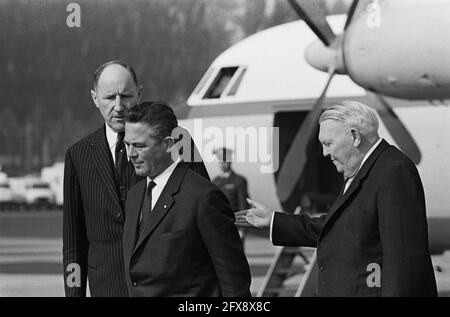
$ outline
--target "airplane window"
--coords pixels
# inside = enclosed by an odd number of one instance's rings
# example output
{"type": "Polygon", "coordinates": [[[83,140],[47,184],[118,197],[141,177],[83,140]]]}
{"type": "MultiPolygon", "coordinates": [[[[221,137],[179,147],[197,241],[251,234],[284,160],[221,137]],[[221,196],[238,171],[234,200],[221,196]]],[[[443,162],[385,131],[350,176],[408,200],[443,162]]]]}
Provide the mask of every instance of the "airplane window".
{"type": "Polygon", "coordinates": [[[210,67],[201,79],[197,86],[194,90],[193,94],[198,94],[203,87],[207,80],[210,76],[214,69],[213,67],[210,67]]]}
{"type": "Polygon", "coordinates": [[[208,89],[204,97],[204,99],[209,99],[220,98],[221,95],[230,81],[236,71],[237,71],[238,67],[227,67],[221,69],[212,84],[208,89]]]}
{"type": "Polygon", "coordinates": [[[236,93],[239,87],[244,75],[246,71],[245,67],[240,73],[238,78],[236,80],[232,87],[227,95],[229,96],[233,96],[237,94],[236,93]]]}

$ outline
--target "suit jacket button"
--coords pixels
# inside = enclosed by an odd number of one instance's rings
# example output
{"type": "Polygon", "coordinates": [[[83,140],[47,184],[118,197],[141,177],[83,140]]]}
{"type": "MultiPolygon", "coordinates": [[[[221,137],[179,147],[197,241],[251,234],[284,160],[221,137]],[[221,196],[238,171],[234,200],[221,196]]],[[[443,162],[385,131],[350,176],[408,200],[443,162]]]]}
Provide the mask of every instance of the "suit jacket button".
{"type": "Polygon", "coordinates": [[[137,283],[135,282],[132,283],[133,286],[137,286],[137,283]]]}
{"type": "Polygon", "coordinates": [[[324,271],[324,267],[322,266],[320,266],[319,269],[320,272],[323,272],[324,271]]]}
{"type": "Polygon", "coordinates": [[[121,212],[120,212],[116,214],[116,218],[120,218],[121,216],[121,212]]]}

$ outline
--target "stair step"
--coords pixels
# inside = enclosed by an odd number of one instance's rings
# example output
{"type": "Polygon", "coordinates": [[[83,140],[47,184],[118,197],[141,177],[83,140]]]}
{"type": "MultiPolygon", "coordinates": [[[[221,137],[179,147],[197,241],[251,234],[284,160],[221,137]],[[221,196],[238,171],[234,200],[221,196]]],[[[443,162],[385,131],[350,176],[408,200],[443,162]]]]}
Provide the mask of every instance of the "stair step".
{"type": "Polygon", "coordinates": [[[273,294],[286,293],[291,293],[291,291],[294,295],[297,289],[294,287],[270,287],[265,290],[264,294],[270,294],[275,293],[273,294]]]}
{"type": "Polygon", "coordinates": [[[285,248],[282,252],[287,255],[287,254],[292,255],[298,255],[303,254],[303,251],[299,248],[285,248]]]}
{"type": "Polygon", "coordinates": [[[290,275],[300,274],[305,272],[305,269],[302,267],[294,268],[291,267],[287,268],[279,268],[274,270],[273,274],[280,274],[278,275],[285,274],[292,274],[290,275]]]}

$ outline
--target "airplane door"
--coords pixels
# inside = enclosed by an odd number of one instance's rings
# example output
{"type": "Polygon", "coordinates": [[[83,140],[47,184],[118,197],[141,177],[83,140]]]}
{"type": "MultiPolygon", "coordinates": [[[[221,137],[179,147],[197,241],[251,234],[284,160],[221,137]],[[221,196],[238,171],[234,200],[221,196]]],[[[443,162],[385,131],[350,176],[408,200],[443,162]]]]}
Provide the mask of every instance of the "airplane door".
{"type": "MultiPolygon", "coordinates": [[[[302,176],[292,194],[285,203],[281,203],[283,208],[287,212],[294,212],[297,206],[301,206],[303,211],[307,211],[313,214],[326,212],[338,194],[343,182],[342,176],[336,170],[330,159],[323,156],[321,143],[317,139],[311,147],[309,156],[302,176]]],[[[307,111],[294,111],[292,112],[281,112],[275,113],[274,120],[274,127],[279,127],[279,161],[281,167],[296,134],[308,113],[307,111]]],[[[273,175],[277,181],[279,170],[273,175]]]]}

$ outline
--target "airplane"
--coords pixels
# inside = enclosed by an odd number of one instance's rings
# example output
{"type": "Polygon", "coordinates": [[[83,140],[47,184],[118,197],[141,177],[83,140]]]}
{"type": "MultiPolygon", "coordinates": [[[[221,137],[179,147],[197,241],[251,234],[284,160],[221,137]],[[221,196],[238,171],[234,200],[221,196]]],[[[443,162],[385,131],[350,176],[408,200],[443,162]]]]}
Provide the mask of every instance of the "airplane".
{"type": "Polygon", "coordinates": [[[212,177],[218,173],[218,164],[212,152],[214,148],[225,146],[235,150],[233,166],[236,172],[247,178],[250,198],[264,204],[273,210],[292,212],[299,206],[315,206],[317,212],[325,210],[336,197],[343,181],[328,158],[323,157],[320,143],[317,138],[318,118],[322,109],[342,100],[357,100],[375,108],[380,118],[380,136],[401,149],[416,163],[425,189],[431,253],[440,253],[450,248],[450,198],[447,192],[450,184],[450,133],[450,109],[447,102],[450,97],[450,39],[444,32],[450,28],[450,2],[445,0],[365,0],[352,2],[347,15],[326,16],[314,1],[287,0],[302,19],[267,29],[250,36],[227,49],[213,61],[184,105],[176,111],[181,125],[189,130],[212,177]]]}

